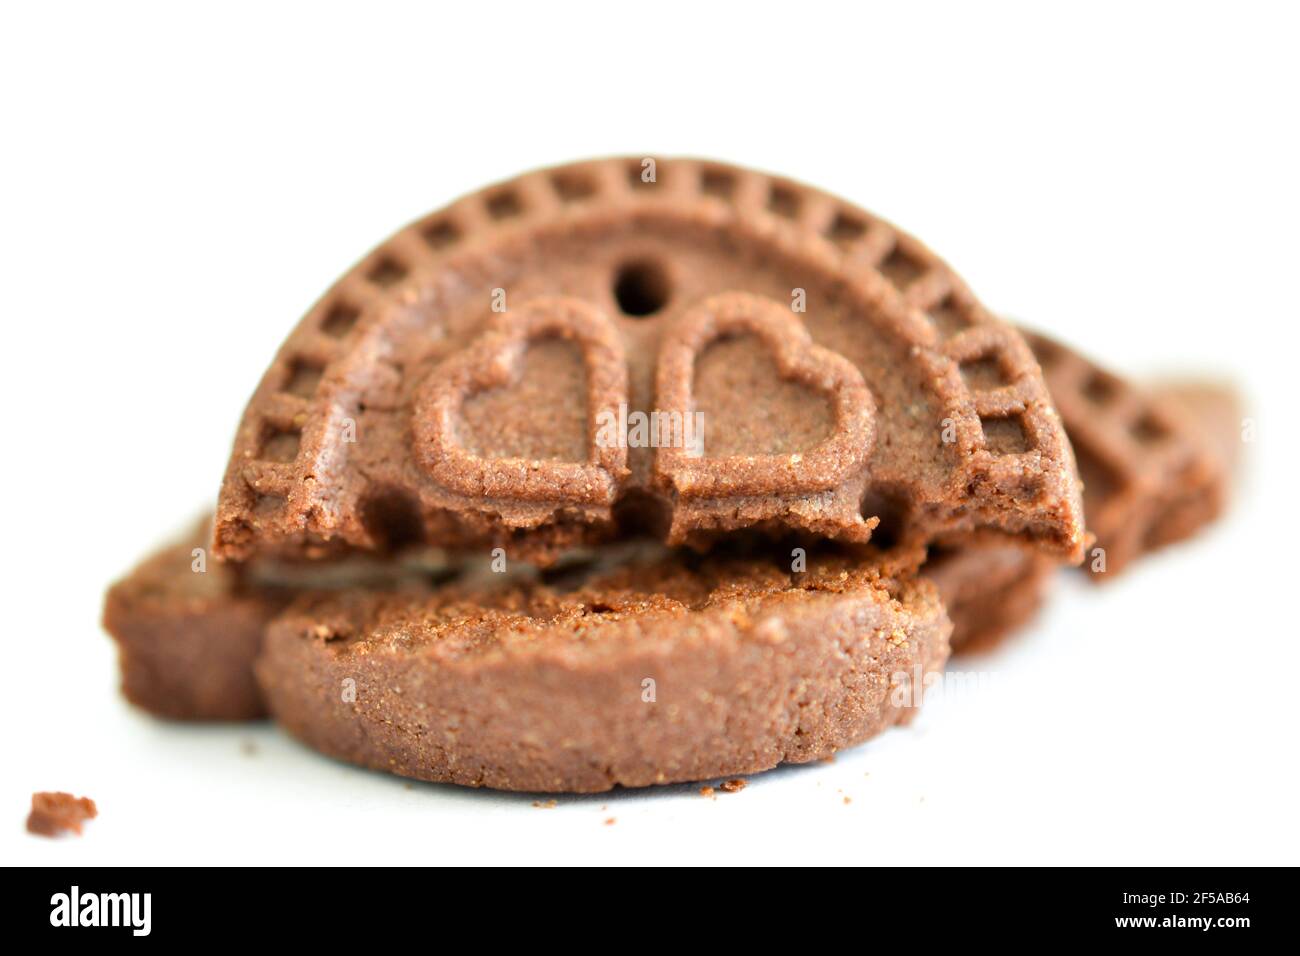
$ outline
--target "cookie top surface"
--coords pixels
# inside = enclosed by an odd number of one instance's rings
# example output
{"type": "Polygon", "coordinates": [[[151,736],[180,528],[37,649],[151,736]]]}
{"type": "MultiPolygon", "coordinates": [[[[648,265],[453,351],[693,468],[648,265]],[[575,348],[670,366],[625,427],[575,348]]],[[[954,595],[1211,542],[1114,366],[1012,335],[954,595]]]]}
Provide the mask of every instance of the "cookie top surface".
{"type": "Polygon", "coordinates": [[[987,312],[954,273],[919,242],[863,211],[793,182],[708,161],[614,159],[543,170],[478,192],[398,232],[341,279],[293,330],[246,409],[223,484],[214,535],[217,556],[239,560],[261,553],[319,556],[344,548],[381,549],[421,541],[449,548],[507,544],[513,556],[545,560],[570,546],[611,536],[629,523],[652,527],[669,543],[703,543],[728,530],[760,526],[864,543],[882,518],[891,535],[915,541],[991,529],[1072,558],[1082,554],[1081,505],[1068,444],[1033,356],[1019,333],[987,312]]]}
{"type": "Polygon", "coordinates": [[[384,592],[371,589],[306,592],[274,623],[277,630],[322,642],[337,656],[378,654],[425,655],[442,662],[494,656],[509,658],[559,654],[578,666],[623,649],[643,653],[657,644],[676,646],[720,623],[727,634],[749,631],[759,619],[772,615],[788,624],[825,613],[826,602],[878,606],[880,614],[901,620],[911,613],[927,619],[943,616],[935,594],[917,581],[912,570],[921,559],[920,552],[880,554],[869,548],[849,555],[816,551],[801,571],[792,571],[789,556],[700,555],[642,541],[599,547],[544,572],[524,570],[503,574],[469,573],[425,587],[384,592]]]}

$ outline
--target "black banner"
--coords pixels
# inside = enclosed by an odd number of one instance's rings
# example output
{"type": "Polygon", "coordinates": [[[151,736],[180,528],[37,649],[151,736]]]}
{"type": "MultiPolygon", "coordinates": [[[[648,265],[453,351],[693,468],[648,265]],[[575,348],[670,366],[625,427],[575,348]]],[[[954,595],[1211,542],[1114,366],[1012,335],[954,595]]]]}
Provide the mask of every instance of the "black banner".
{"type": "Polygon", "coordinates": [[[212,943],[247,941],[252,927],[282,927],[298,941],[403,940],[431,916],[463,916],[469,907],[505,906],[509,924],[554,926],[561,913],[568,926],[581,919],[604,932],[653,933],[659,920],[674,927],[705,920],[722,929],[739,890],[761,894],[742,907],[746,914],[811,909],[823,918],[867,916],[872,926],[882,920],[895,930],[976,939],[1035,940],[1046,934],[1082,939],[1124,937],[1180,945],[1195,938],[1231,943],[1258,928],[1281,930],[1287,925],[1279,913],[1293,879],[1288,870],[1187,869],[1137,870],[864,870],[849,877],[762,878],[750,888],[743,873],[727,877],[728,888],[705,892],[698,876],[687,876],[679,888],[658,881],[652,890],[631,876],[617,885],[566,880],[562,892],[548,892],[529,879],[528,893],[502,886],[494,876],[491,890],[472,876],[454,881],[426,872],[340,868],[316,872],[276,869],[136,869],[31,870],[11,882],[5,905],[8,925],[54,937],[190,940],[212,943]],[[449,884],[464,885],[464,900],[449,884]]]}

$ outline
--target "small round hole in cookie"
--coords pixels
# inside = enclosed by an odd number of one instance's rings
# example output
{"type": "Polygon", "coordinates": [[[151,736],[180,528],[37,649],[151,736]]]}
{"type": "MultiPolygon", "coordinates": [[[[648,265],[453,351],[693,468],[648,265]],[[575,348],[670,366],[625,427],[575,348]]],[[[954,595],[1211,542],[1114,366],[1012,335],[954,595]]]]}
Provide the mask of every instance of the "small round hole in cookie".
{"type": "Polygon", "coordinates": [[[667,273],[663,266],[653,260],[636,260],[623,265],[616,273],[613,290],[615,299],[621,311],[626,315],[639,318],[650,316],[660,311],[668,302],[671,292],[671,284],[667,273]]]}

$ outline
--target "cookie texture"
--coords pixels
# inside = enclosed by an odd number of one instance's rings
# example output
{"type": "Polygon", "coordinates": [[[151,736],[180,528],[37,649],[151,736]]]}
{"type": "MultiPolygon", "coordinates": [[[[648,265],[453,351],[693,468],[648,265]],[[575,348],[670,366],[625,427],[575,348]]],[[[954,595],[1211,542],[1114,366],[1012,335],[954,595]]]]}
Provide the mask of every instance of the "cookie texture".
{"type": "Polygon", "coordinates": [[[206,548],[211,524],[203,519],[177,541],[149,557],[107,592],[102,623],[118,646],[122,693],[134,704],[158,716],[183,720],[247,720],[264,716],[265,711],[250,665],[260,648],[266,624],[289,600],[293,592],[244,586],[235,568],[208,561],[205,570],[197,571],[195,549],[206,548]]]}
{"type": "Polygon", "coordinates": [[[1014,546],[993,544],[968,546],[954,551],[935,550],[922,568],[924,576],[934,584],[953,624],[951,643],[954,653],[977,653],[992,649],[1031,621],[1046,598],[1055,572],[1061,563],[1051,557],[1014,546]]]}
{"type": "MultiPolygon", "coordinates": [[[[1085,486],[1085,506],[1091,528],[1099,528],[1098,547],[1108,547],[1105,571],[1093,575],[1099,580],[1130,567],[1133,560],[1162,545],[1190,537],[1221,514],[1227,503],[1242,447],[1242,402],[1235,389],[1223,383],[1194,379],[1156,381],[1140,387],[1102,370],[1065,346],[1036,335],[1030,337],[1045,360],[1048,379],[1063,391],[1067,431],[1077,446],[1081,466],[1089,476],[1105,473],[1096,456],[1109,452],[1125,463],[1119,472],[1134,476],[1130,481],[1096,480],[1085,486]],[[1151,412],[1170,425],[1167,465],[1144,459],[1141,442],[1135,447],[1089,424],[1078,425],[1092,402],[1110,410],[1096,413],[1101,422],[1132,421],[1135,415],[1151,412]],[[1125,521],[1144,522],[1135,543],[1122,533],[1125,521]],[[1117,540],[1120,545],[1118,566],[1112,557],[1117,540]]],[[[951,549],[933,548],[922,573],[934,583],[953,623],[951,642],[954,653],[976,653],[992,649],[1027,624],[1045,600],[1059,560],[1021,547],[985,543],[951,549]]]]}
{"type": "Polygon", "coordinates": [[[1234,456],[1242,441],[1239,401],[1230,389],[1205,383],[1170,384],[1163,392],[1138,386],[1061,344],[1039,333],[1027,333],[1064,422],[1082,474],[1087,528],[1095,537],[1096,548],[1085,563],[1094,581],[1103,581],[1125,570],[1136,557],[1189,537],[1219,516],[1228,500],[1234,456]]]}
{"type": "Polygon", "coordinates": [[[914,711],[907,688],[945,663],[950,625],[930,584],[898,574],[875,559],[811,556],[803,573],[775,561],[656,553],[602,562],[573,578],[492,585],[447,585],[422,595],[349,592],[301,598],[271,625],[256,671],[274,718],[296,736],[325,755],[418,779],[509,790],[590,792],[752,773],[783,763],[817,760],[910,718],[914,711]]]}
{"type": "Polygon", "coordinates": [[[864,543],[882,521],[890,539],[914,542],[991,530],[1075,561],[1083,554],[1078,480],[1064,433],[1031,352],[1019,332],[987,312],[952,270],[919,242],[874,216],[803,185],[722,164],[688,160],[613,159],[542,170],[476,193],[402,230],[368,255],[314,306],[287,339],[246,409],[222,486],[213,545],[218,556],[235,560],[270,554],[316,557],[347,549],[383,550],[420,541],[454,548],[508,547],[511,556],[545,563],[572,546],[648,530],[670,544],[704,545],[736,529],[804,532],[852,543],[864,543]]]}
{"type": "Polygon", "coordinates": [[[386,589],[446,575],[446,557],[427,549],[376,560],[355,557],[344,560],[296,564],[265,560],[237,566],[203,559],[213,529],[210,516],[195,523],[184,535],[147,558],[107,592],[102,623],[118,646],[122,693],[134,704],[160,717],[182,720],[236,721],[261,718],[267,714],[251,669],[270,619],[301,593],[351,588],[386,589]]]}

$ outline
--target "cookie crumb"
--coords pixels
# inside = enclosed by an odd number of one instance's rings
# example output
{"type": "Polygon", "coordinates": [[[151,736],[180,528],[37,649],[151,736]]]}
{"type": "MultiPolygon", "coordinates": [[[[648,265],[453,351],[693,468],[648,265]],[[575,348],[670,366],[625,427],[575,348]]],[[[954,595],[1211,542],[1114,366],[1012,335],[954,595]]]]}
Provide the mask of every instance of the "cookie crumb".
{"type": "Polygon", "coordinates": [[[81,835],[84,821],[97,817],[97,807],[92,799],[85,797],[78,798],[66,792],[37,792],[32,794],[32,806],[26,825],[28,832],[42,836],[53,837],[68,831],[81,835]]]}
{"type": "Polygon", "coordinates": [[[736,778],[725,781],[720,785],[722,790],[728,793],[734,793],[743,790],[747,785],[747,780],[740,778],[736,778]]]}
{"type": "Polygon", "coordinates": [[[545,801],[534,801],[532,805],[534,808],[545,809],[551,809],[557,807],[557,801],[554,799],[550,799],[545,801]]]}
{"type": "Polygon", "coordinates": [[[843,803],[846,805],[853,803],[851,797],[847,796],[847,795],[843,797],[843,803]]]}
{"type": "Polygon", "coordinates": [[[604,825],[608,826],[616,824],[616,818],[610,817],[604,820],[604,825]]]}
{"type": "Polygon", "coordinates": [[[715,795],[715,789],[711,786],[704,786],[699,789],[700,796],[711,797],[715,795]]]}
{"type": "Polygon", "coordinates": [[[821,759],[821,762],[825,764],[834,764],[836,761],[836,754],[831,754],[821,759]]]}

